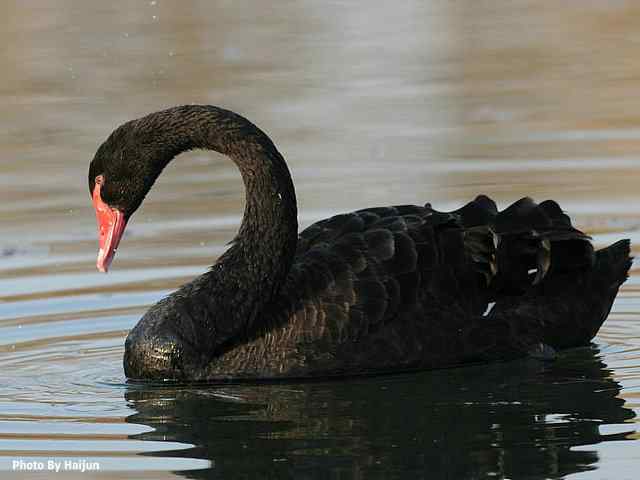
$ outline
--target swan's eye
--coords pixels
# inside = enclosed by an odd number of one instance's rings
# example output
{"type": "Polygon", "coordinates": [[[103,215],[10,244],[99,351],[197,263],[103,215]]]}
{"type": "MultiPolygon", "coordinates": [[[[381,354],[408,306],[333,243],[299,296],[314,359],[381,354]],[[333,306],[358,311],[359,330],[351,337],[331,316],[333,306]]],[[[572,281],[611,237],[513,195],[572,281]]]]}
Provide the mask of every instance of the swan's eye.
{"type": "Polygon", "coordinates": [[[102,201],[111,207],[121,208],[126,204],[127,190],[127,186],[126,182],[114,177],[115,176],[109,174],[108,181],[106,175],[101,174],[95,177],[95,187],[99,188],[102,201]]]}
{"type": "Polygon", "coordinates": [[[107,183],[103,174],[101,174],[95,177],[95,184],[94,189],[97,188],[102,201],[107,204],[111,204],[112,195],[111,194],[111,182],[107,183]]]}

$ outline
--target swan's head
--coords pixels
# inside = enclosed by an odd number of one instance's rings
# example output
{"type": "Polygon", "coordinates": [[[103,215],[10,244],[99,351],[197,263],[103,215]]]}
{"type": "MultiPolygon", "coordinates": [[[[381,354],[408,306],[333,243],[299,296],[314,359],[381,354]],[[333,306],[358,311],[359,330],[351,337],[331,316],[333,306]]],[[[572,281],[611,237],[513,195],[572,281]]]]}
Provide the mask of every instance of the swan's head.
{"type": "MultiPolygon", "coordinates": [[[[247,149],[271,152],[272,156],[279,157],[279,153],[265,134],[247,120],[234,113],[217,107],[202,105],[184,105],[153,113],[119,126],[98,149],[89,169],[88,182],[98,222],[100,245],[97,263],[98,270],[105,272],[109,267],[129,219],[142,203],[145,197],[164,168],[174,157],[182,152],[193,149],[206,148],[232,157],[239,152],[246,154],[247,149]]],[[[288,170],[281,159],[285,174],[288,179],[288,170]]],[[[293,205],[295,214],[295,195],[292,193],[293,205]]]]}
{"type": "Polygon", "coordinates": [[[97,269],[106,273],[112,261],[129,219],[139,207],[164,166],[162,159],[164,153],[149,142],[152,133],[140,128],[136,128],[136,121],[127,123],[116,129],[98,149],[90,165],[88,177],[89,189],[97,219],[99,239],[99,251],[97,261],[97,269]]]}

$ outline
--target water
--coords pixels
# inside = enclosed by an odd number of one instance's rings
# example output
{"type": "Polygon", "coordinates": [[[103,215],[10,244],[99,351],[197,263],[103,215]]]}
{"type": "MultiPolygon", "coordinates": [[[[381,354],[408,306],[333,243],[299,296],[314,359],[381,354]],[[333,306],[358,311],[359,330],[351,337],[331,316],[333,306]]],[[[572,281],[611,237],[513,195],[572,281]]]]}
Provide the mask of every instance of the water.
{"type": "Polygon", "coordinates": [[[430,201],[442,208],[453,207],[484,191],[504,204],[526,194],[556,198],[600,246],[626,236],[640,245],[640,160],[637,31],[638,7],[629,2],[593,2],[541,7],[539,2],[486,2],[322,3],[197,2],[185,4],[162,2],[4,3],[0,14],[3,74],[0,119],[0,469],[4,479],[39,475],[17,469],[13,461],[46,469],[60,461],[59,477],[142,478],[515,478],[630,479],[636,476],[640,403],[640,279],[635,266],[594,346],[563,353],[557,362],[546,365],[532,361],[328,383],[202,387],[145,386],[126,384],[121,365],[124,337],[149,305],[206,268],[222,252],[238,226],[243,206],[242,184],[232,164],[218,155],[195,152],[171,164],[131,223],[109,276],[96,273],[97,234],[86,182],[87,165],[101,140],[121,122],[175,104],[198,102],[221,105],[241,112],[268,131],[288,161],[297,187],[302,227],[331,214],[367,206],[430,201]],[[101,470],[80,472],[82,461],[101,470]]]}

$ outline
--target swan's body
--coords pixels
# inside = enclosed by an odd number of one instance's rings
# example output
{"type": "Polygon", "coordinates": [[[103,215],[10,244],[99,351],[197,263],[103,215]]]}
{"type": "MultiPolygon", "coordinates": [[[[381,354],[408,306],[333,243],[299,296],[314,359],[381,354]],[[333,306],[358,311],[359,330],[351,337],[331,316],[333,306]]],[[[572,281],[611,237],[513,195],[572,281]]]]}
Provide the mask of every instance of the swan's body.
{"type": "Polygon", "coordinates": [[[434,211],[429,205],[373,208],[333,217],[310,226],[298,236],[295,192],[286,164],[268,137],[246,119],[226,110],[208,106],[182,106],[149,115],[120,126],[99,149],[90,167],[89,182],[101,229],[101,251],[97,267],[107,270],[126,224],[166,164],[182,151],[204,147],[226,154],[238,165],[246,187],[247,200],[244,218],[235,242],[210,270],[153,306],[127,337],[124,364],[128,378],[198,380],[290,378],[366,374],[505,360],[533,354],[550,355],[552,350],[588,344],[606,317],[630,266],[629,242],[625,240],[595,253],[588,237],[574,228],[553,200],[538,205],[526,197],[500,213],[489,198],[482,196],[451,214],[434,211]]]}

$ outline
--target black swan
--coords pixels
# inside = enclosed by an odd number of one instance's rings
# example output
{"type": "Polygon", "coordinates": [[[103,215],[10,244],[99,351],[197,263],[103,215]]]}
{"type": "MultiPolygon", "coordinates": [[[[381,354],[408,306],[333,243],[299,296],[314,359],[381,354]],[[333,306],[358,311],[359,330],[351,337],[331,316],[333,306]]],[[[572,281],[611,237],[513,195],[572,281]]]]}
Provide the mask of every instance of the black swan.
{"type": "Polygon", "coordinates": [[[606,318],[631,265],[629,239],[595,252],[588,236],[575,228],[554,200],[537,203],[526,197],[499,212],[491,199],[482,195],[458,210],[446,213],[426,206],[405,205],[363,209],[317,222],[298,234],[296,196],[286,162],[267,135],[241,115],[213,106],[189,105],[170,108],[123,124],[100,146],[90,166],[88,180],[98,221],[100,246],[97,264],[100,271],[107,271],[129,218],[138,208],[165,166],[180,153],[192,149],[210,149],[229,156],[239,168],[246,190],[245,213],[237,236],[211,269],[152,306],[125,339],[124,372],[131,379],[202,381],[299,378],[346,376],[446,367],[478,362],[502,361],[532,355],[552,359],[556,350],[589,344],[606,318]]]}

